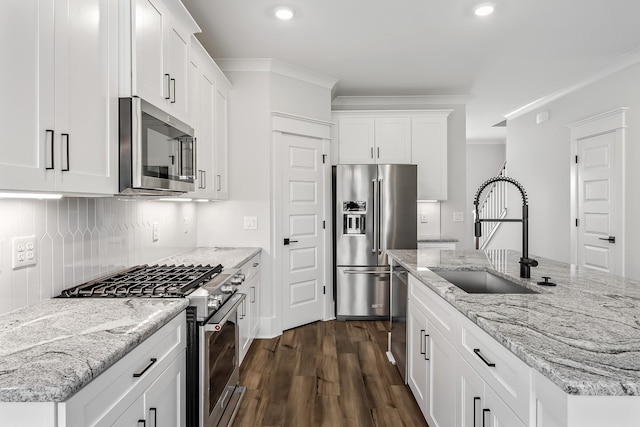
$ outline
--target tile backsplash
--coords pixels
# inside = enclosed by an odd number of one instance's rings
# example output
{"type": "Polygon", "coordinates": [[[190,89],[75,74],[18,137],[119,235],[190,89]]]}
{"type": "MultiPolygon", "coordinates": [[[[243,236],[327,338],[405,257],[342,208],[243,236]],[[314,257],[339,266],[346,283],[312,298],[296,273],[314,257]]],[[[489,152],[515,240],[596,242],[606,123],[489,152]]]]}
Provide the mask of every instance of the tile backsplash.
{"type": "Polygon", "coordinates": [[[112,198],[66,198],[55,200],[0,199],[0,314],[42,301],[57,295],[64,289],[133,265],[153,262],[196,245],[196,209],[194,203],[182,202],[169,202],[112,198]],[[14,237],[35,236],[37,265],[12,269],[12,241],[14,237]],[[159,223],[159,239],[154,242],[152,238],[153,223],[159,223]]]}

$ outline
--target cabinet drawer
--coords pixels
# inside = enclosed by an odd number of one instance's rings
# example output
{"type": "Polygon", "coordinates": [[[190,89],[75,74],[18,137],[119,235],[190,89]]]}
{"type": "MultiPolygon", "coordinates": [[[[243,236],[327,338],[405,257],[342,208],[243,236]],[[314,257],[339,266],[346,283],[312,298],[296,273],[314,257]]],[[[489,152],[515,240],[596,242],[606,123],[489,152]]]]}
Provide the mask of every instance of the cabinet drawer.
{"type": "Polygon", "coordinates": [[[115,413],[122,412],[146,389],[154,382],[158,377],[186,347],[185,333],[186,317],[184,311],[156,332],[66,401],[58,405],[60,425],[81,427],[92,425],[103,418],[105,414],[111,411],[115,413]]]}
{"type": "Polygon", "coordinates": [[[409,299],[414,301],[425,313],[432,324],[439,329],[446,339],[453,343],[454,341],[454,327],[455,315],[454,308],[450,306],[447,302],[412,275],[409,275],[409,299]]]}
{"type": "Polygon", "coordinates": [[[529,402],[531,383],[531,370],[528,366],[467,318],[461,320],[460,330],[459,351],[461,355],[508,406],[523,420],[527,420],[529,412],[529,402]]]}

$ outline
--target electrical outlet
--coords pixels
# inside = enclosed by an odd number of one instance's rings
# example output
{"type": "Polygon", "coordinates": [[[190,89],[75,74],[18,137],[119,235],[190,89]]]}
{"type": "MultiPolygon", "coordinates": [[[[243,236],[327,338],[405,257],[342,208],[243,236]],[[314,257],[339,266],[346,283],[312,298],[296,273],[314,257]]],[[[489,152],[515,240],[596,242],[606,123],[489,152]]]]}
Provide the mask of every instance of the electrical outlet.
{"type": "Polygon", "coordinates": [[[428,221],[428,215],[424,213],[423,212],[420,216],[420,222],[423,223],[427,223],[428,221]]]}
{"type": "Polygon", "coordinates": [[[160,223],[158,222],[154,222],[152,225],[152,238],[153,242],[155,242],[159,240],[160,228],[160,223]]]}
{"type": "Polygon", "coordinates": [[[24,237],[17,237],[12,239],[12,269],[17,269],[37,264],[37,257],[36,236],[26,236],[24,237]]]}
{"type": "Polygon", "coordinates": [[[462,222],[464,221],[463,216],[463,212],[453,212],[453,222],[462,222]]]}
{"type": "Polygon", "coordinates": [[[244,229],[247,230],[257,230],[257,217],[255,216],[245,216],[244,219],[244,229]]]}
{"type": "Polygon", "coordinates": [[[185,234],[189,232],[190,222],[189,218],[185,217],[183,219],[183,231],[185,234]]]}

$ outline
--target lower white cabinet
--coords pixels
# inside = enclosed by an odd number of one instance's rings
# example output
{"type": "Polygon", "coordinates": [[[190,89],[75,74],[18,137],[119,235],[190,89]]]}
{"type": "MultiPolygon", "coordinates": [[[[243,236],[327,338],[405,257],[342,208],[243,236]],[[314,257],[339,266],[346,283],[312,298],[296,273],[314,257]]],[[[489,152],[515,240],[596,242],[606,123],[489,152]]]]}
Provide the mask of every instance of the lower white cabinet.
{"type": "Polygon", "coordinates": [[[244,274],[245,280],[238,291],[243,293],[247,296],[238,309],[239,344],[240,364],[242,363],[252,343],[258,332],[260,319],[259,302],[260,278],[260,253],[241,266],[240,274],[244,274]]]}
{"type": "Polygon", "coordinates": [[[134,426],[181,427],[185,426],[185,372],[186,368],[185,313],[183,312],[159,330],[111,367],[66,401],[58,404],[58,427],[113,426],[134,426]]]}
{"type": "Polygon", "coordinates": [[[407,364],[408,368],[407,377],[409,385],[430,427],[440,427],[453,426],[455,422],[455,349],[433,324],[428,320],[427,316],[413,301],[409,300],[407,316],[408,316],[408,335],[407,364]]]}

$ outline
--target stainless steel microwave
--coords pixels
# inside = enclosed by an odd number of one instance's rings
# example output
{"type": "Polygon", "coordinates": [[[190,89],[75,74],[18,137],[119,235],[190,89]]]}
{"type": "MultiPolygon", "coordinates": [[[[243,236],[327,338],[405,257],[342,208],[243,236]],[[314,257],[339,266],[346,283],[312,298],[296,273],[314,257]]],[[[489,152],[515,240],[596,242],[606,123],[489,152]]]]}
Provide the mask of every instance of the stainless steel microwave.
{"type": "Polygon", "coordinates": [[[195,190],[195,164],[196,142],[193,128],[138,97],[129,97],[119,99],[119,190],[121,194],[136,195],[175,195],[195,190]]]}

